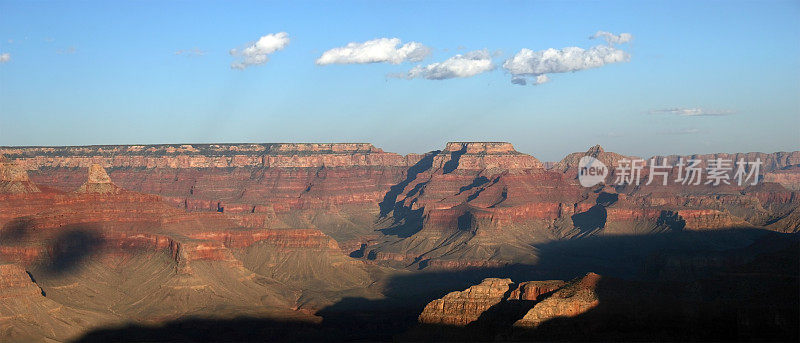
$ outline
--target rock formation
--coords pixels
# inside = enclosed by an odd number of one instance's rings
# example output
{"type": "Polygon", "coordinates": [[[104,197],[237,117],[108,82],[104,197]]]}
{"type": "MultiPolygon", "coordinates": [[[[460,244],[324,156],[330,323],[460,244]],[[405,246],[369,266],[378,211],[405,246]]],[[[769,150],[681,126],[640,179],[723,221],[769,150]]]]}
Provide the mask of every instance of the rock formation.
{"type": "Polygon", "coordinates": [[[516,284],[509,279],[487,278],[477,285],[470,287],[463,291],[452,292],[440,299],[435,300],[427,304],[418,318],[419,323],[437,325],[464,326],[475,322],[490,309],[497,306],[502,302],[534,302],[564,286],[564,282],[559,280],[543,281],[530,281],[516,284]]]}
{"type": "Polygon", "coordinates": [[[79,193],[89,193],[112,194],[121,192],[121,189],[114,184],[109,176],[101,165],[97,164],[92,164],[89,168],[87,181],[75,191],[79,193]]]}
{"type": "Polygon", "coordinates": [[[479,285],[472,286],[465,290],[449,293],[445,297],[433,301],[427,305],[419,317],[419,322],[427,324],[464,325],[471,323],[477,320],[481,314],[504,299],[510,287],[513,283],[510,279],[499,279],[492,278],[483,280],[479,285]]]}
{"type": "Polygon", "coordinates": [[[40,192],[39,188],[31,182],[28,176],[27,171],[17,164],[7,160],[4,156],[0,155],[0,194],[20,194],[40,192]]]}
{"type": "Polygon", "coordinates": [[[559,289],[551,295],[538,303],[513,325],[520,327],[535,327],[547,321],[555,318],[570,317],[574,317],[585,313],[599,305],[599,300],[595,290],[601,278],[600,274],[588,273],[586,276],[559,289]]]}

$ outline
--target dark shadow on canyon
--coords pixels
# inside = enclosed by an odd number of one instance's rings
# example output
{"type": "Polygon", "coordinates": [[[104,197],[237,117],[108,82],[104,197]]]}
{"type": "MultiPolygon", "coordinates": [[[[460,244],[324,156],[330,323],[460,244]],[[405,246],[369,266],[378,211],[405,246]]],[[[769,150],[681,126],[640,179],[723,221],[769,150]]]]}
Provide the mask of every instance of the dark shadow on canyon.
{"type": "Polygon", "coordinates": [[[460,187],[459,191],[457,195],[474,188],[482,186],[490,181],[487,177],[483,176],[479,176],[474,179],[473,180],[469,185],[460,187]]]}
{"type": "Polygon", "coordinates": [[[447,161],[443,166],[443,174],[448,174],[452,172],[457,169],[459,164],[460,158],[463,155],[467,152],[467,145],[463,144],[461,149],[457,151],[452,151],[450,160],[447,161]]]}
{"type": "Polygon", "coordinates": [[[572,215],[571,217],[574,227],[579,230],[577,237],[586,237],[597,233],[605,227],[607,219],[607,212],[606,207],[613,205],[618,201],[618,194],[614,193],[609,193],[600,191],[596,200],[596,204],[586,211],[572,215]]]}
{"type": "Polygon", "coordinates": [[[472,229],[473,221],[473,217],[470,211],[466,211],[461,215],[457,217],[457,229],[461,231],[471,231],[472,229]]]}
{"type": "Polygon", "coordinates": [[[34,219],[31,217],[19,217],[21,218],[16,218],[6,223],[0,230],[0,244],[13,244],[22,241],[30,235],[35,228],[36,224],[34,219]]]}
{"type": "MultiPolygon", "coordinates": [[[[390,212],[392,215],[392,224],[387,228],[378,230],[386,235],[391,235],[406,238],[418,232],[422,226],[422,216],[424,212],[424,208],[412,209],[412,205],[405,205],[402,199],[398,201],[398,198],[409,184],[417,178],[418,174],[425,172],[431,169],[434,157],[440,151],[433,151],[426,154],[422,159],[407,170],[405,179],[401,182],[391,187],[379,204],[380,211],[379,218],[383,219],[387,217],[390,212]]],[[[419,182],[406,195],[406,199],[424,191],[424,188],[427,182],[419,182]]],[[[356,250],[355,254],[358,255],[356,250]]]]}
{"type": "Polygon", "coordinates": [[[511,265],[495,268],[480,268],[451,271],[424,270],[390,277],[384,291],[385,299],[346,298],[316,313],[323,318],[320,323],[258,318],[218,319],[186,318],[155,326],[137,325],[96,330],[82,337],[79,341],[175,341],[196,342],[219,341],[512,341],[544,340],[548,341],[669,340],[743,340],[747,341],[796,340],[798,335],[798,276],[800,253],[797,234],[782,234],[756,229],[733,229],[701,232],[674,231],[648,235],[616,236],[594,236],[537,245],[541,257],[537,265],[511,265]],[[512,324],[535,303],[512,303],[504,301],[487,311],[475,322],[465,327],[417,325],[416,319],[426,304],[452,291],[465,289],[487,277],[507,277],[516,282],[553,279],[568,280],[580,277],[589,271],[604,275],[597,288],[598,306],[574,317],[548,320],[534,330],[515,329],[512,324]]]}
{"type": "Polygon", "coordinates": [[[578,236],[581,237],[589,236],[604,228],[607,220],[607,212],[604,206],[598,204],[593,206],[587,211],[575,214],[571,216],[574,227],[579,230],[578,236]]]}
{"type": "Polygon", "coordinates": [[[437,151],[428,152],[423,158],[408,169],[406,173],[406,178],[399,183],[391,187],[389,191],[384,196],[383,200],[379,203],[380,217],[384,218],[396,208],[397,198],[410,183],[415,180],[418,174],[428,170],[432,167],[433,157],[441,151],[437,151]]]}
{"type": "Polygon", "coordinates": [[[88,224],[75,224],[62,227],[60,233],[49,242],[47,249],[47,255],[43,263],[43,270],[48,273],[55,275],[67,273],[81,266],[85,260],[98,253],[101,248],[104,244],[104,238],[99,234],[99,230],[92,225],[88,224]]]}

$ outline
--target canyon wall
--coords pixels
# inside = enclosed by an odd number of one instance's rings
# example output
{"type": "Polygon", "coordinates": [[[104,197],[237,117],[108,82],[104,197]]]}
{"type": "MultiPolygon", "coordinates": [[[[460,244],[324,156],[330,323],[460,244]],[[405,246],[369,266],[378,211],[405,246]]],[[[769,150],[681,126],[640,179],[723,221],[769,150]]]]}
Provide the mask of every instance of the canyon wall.
{"type": "MultiPolygon", "coordinates": [[[[684,158],[762,160],[762,183],[756,186],[730,184],[712,185],[645,184],[649,173],[644,167],[641,185],[606,186],[601,189],[581,187],[576,180],[578,160],[583,156],[594,156],[609,165],[626,156],[595,146],[584,152],[570,154],[547,171],[535,157],[516,151],[509,142],[449,142],[442,150],[404,156],[385,152],[367,143],[219,144],[61,147],[4,147],[0,149],[17,171],[27,169],[30,176],[22,187],[20,176],[5,177],[16,181],[14,189],[35,191],[36,185],[61,192],[114,193],[123,190],[160,196],[158,201],[184,211],[226,214],[229,225],[256,229],[315,229],[333,238],[345,253],[392,265],[453,269],[535,261],[532,244],[599,234],[642,234],[675,230],[697,230],[766,226],[779,231],[796,231],[794,216],[800,198],[795,193],[794,169],[800,164],[800,152],[693,155],[684,158]],[[108,175],[97,174],[98,167],[107,169],[108,175]],[[98,180],[86,182],[88,173],[98,180]]],[[[678,166],[672,166],[667,177],[671,180],[677,178],[678,166]]],[[[671,165],[677,157],[669,155],[671,165]]]]}

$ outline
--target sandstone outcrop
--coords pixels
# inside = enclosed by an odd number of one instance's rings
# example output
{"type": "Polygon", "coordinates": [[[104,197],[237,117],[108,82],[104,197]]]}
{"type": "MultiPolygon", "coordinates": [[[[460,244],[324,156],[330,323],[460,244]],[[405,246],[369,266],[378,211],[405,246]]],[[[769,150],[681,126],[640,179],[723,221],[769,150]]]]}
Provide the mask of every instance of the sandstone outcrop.
{"type": "Polygon", "coordinates": [[[513,325],[520,327],[535,327],[551,319],[565,317],[574,317],[585,313],[598,306],[599,302],[598,296],[595,290],[601,278],[599,274],[589,273],[583,277],[563,287],[545,299],[539,302],[513,325]]]}
{"type": "Polygon", "coordinates": [[[40,192],[39,188],[30,181],[26,170],[16,163],[10,161],[1,155],[0,156],[0,194],[20,194],[40,192]]]}
{"type": "MultiPolygon", "coordinates": [[[[441,298],[428,303],[418,318],[419,323],[433,325],[464,326],[476,322],[484,316],[483,320],[491,321],[495,318],[486,317],[489,310],[505,302],[509,302],[521,304],[525,302],[536,302],[562,287],[565,283],[559,280],[543,281],[530,281],[516,284],[509,279],[487,278],[477,285],[470,287],[463,291],[452,292],[441,298]]],[[[508,311],[508,307],[502,310],[508,311]]]]}
{"type": "Polygon", "coordinates": [[[487,310],[503,300],[510,287],[513,283],[510,279],[499,279],[491,278],[483,280],[479,285],[472,286],[463,291],[452,292],[440,299],[435,300],[428,304],[419,316],[419,322],[424,324],[465,325],[475,321],[487,310]]]}
{"type": "Polygon", "coordinates": [[[507,299],[510,300],[539,301],[546,297],[551,293],[561,288],[565,285],[565,282],[560,280],[550,280],[548,281],[529,281],[520,283],[510,294],[507,299]]]}
{"type": "Polygon", "coordinates": [[[98,164],[92,164],[88,169],[88,180],[75,191],[79,193],[88,193],[111,194],[118,193],[122,190],[115,185],[103,167],[98,164]]]}

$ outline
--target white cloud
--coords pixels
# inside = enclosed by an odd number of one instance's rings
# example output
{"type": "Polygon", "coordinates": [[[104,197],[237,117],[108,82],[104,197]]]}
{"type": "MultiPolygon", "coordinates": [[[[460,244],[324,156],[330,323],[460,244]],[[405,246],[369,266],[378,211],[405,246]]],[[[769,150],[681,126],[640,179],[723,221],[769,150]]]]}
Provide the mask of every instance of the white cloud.
{"type": "Polygon", "coordinates": [[[529,80],[524,76],[513,76],[511,80],[512,84],[522,85],[526,85],[530,82],[531,85],[537,85],[545,83],[550,81],[550,78],[544,74],[540,74],[542,75],[537,75],[529,80]]]}
{"type": "Polygon", "coordinates": [[[441,80],[446,79],[471,77],[484,72],[494,69],[491,56],[488,50],[484,49],[456,55],[442,62],[433,63],[425,66],[417,66],[413,68],[403,77],[408,79],[419,78],[423,78],[431,80],[441,80]]]}
{"type": "Polygon", "coordinates": [[[198,48],[199,47],[195,47],[191,49],[184,49],[178,50],[173,53],[176,55],[181,55],[185,56],[192,57],[202,56],[206,54],[206,51],[204,51],[198,48]]]}
{"type": "Polygon", "coordinates": [[[587,50],[577,47],[569,47],[561,49],[550,49],[539,51],[534,51],[523,48],[515,55],[504,63],[503,67],[513,75],[525,75],[529,76],[553,73],[561,73],[570,72],[600,67],[610,63],[627,62],[630,57],[626,52],[609,46],[596,46],[587,50]]]}
{"type": "Polygon", "coordinates": [[[648,113],[653,114],[668,114],[682,116],[721,116],[733,114],[735,113],[735,111],[729,110],[718,110],[698,108],[668,108],[664,109],[652,110],[648,113]]]}
{"type": "Polygon", "coordinates": [[[230,55],[240,57],[240,60],[231,63],[231,68],[242,70],[252,65],[258,65],[266,63],[270,54],[283,49],[289,44],[290,40],[287,32],[278,32],[280,33],[269,34],[261,37],[255,43],[251,43],[243,49],[230,49],[230,55]]]}
{"type": "Polygon", "coordinates": [[[627,43],[631,41],[634,37],[629,33],[622,33],[618,35],[615,35],[612,33],[604,31],[597,31],[594,35],[589,38],[594,39],[601,38],[605,40],[610,45],[627,43]]]}
{"type": "Polygon", "coordinates": [[[525,47],[503,63],[503,68],[511,74],[513,84],[524,85],[530,83],[534,85],[545,83],[549,81],[547,74],[572,72],[600,67],[612,63],[626,62],[630,60],[630,55],[625,51],[615,48],[613,44],[629,42],[632,38],[632,34],[624,33],[617,35],[603,31],[599,31],[589,38],[603,37],[609,45],[600,45],[585,49],[577,47],[568,47],[560,49],[549,48],[545,50],[534,51],[525,47]]]}
{"type": "Polygon", "coordinates": [[[9,61],[10,61],[11,57],[9,53],[4,53],[0,54],[0,63],[5,63],[9,61]]]}
{"type": "Polygon", "coordinates": [[[386,62],[394,64],[398,64],[406,61],[417,62],[422,60],[429,55],[431,49],[418,42],[410,42],[399,46],[402,41],[398,38],[380,38],[360,43],[356,42],[352,42],[343,47],[334,48],[324,52],[316,61],[317,65],[340,64],[360,64],[386,62]]]}

